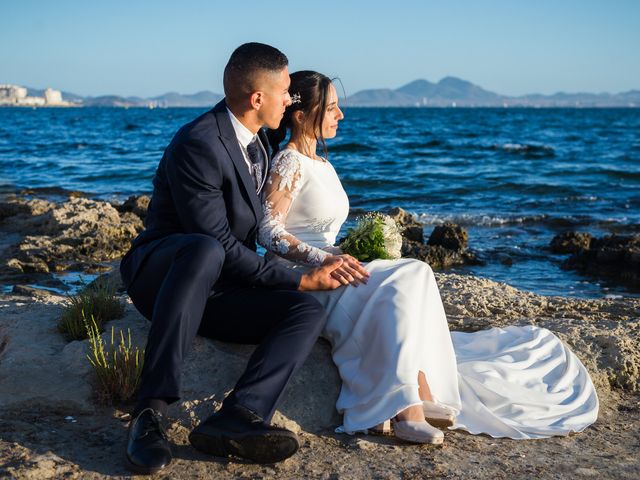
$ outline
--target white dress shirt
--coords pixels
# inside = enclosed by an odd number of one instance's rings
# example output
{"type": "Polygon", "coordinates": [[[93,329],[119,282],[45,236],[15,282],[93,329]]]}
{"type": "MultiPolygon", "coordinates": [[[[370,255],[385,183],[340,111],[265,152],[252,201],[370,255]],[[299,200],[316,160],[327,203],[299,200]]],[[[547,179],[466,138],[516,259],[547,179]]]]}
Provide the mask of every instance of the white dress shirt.
{"type": "MultiPolygon", "coordinates": [[[[244,158],[246,164],[250,174],[255,181],[252,165],[247,149],[247,147],[258,135],[254,134],[238,120],[228,107],[226,107],[228,113],[244,158]]],[[[263,159],[265,163],[268,158],[267,154],[261,141],[258,138],[258,142],[263,154],[263,159]]],[[[263,163],[263,176],[266,177],[266,165],[263,163]]],[[[262,183],[258,190],[258,194],[262,188],[262,183]]],[[[264,184],[264,177],[263,182],[264,184]]]]}

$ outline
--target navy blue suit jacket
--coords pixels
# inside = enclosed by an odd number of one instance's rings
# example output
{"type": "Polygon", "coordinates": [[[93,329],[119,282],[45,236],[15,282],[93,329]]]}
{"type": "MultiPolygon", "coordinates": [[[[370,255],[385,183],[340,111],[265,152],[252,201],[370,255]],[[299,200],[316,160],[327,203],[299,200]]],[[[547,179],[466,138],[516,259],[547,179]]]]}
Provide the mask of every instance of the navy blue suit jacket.
{"type": "MultiPolygon", "coordinates": [[[[211,110],[181,128],[166,149],[153,179],[154,188],[145,223],[146,229],[133,241],[131,249],[122,260],[120,269],[125,286],[129,286],[148,256],[159,243],[157,240],[176,234],[198,233],[208,235],[218,240],[225,250],[225,260],[220,279],[221,282],[287,289],[298,289],[301,273],[265,259],[256,253],[257,228],[263,216],[262,207],[223,100],[211,110]]],[[[269,152],[264,131],[258,132],[267,152],[269,152]]]]}

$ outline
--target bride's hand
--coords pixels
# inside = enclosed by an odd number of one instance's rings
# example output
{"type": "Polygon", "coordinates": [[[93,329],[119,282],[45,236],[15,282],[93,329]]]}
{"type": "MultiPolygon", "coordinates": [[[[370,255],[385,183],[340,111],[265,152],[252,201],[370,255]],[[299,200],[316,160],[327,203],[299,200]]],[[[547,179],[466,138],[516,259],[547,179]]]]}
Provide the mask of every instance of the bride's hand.
{"type": "Polygon", "coordinates": [[[362,283],[366,284],[370,274],[362,265],[358,260],[350,255],[344,254],[340,255],[329,255],[325,260],[323,264],[330,262],[337,258],[343,259],[342,265],[333,271],[331,275],[343,285],[347,285],[349,284],[356,287],[362,283]]]}

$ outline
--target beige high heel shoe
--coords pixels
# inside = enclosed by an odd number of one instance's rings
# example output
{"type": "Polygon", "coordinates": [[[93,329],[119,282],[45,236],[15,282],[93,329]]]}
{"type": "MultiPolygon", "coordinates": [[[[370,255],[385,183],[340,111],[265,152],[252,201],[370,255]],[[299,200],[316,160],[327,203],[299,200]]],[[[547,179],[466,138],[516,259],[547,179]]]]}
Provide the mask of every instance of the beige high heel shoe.
{"type": "Polygon", "coordinates": [[[444,433],[426,422],[400,421],[391,419],[376,427],[368,430],[371,433],[377,435],[394,436],[402,440],[413,443],[424,444],[431,444],[438,445],[443,443],[444,439],[444,433]]]}
{"type": "Polygon", "coordinates": [[[443,443],[444,439],[444,433],[440,430],[432,426],[425,421],[421,422],[407,421],[399,421],[392,418],[391,422],[395,436],[398,438],[409,442],[421,444],[431,444],[438,445],[443,443]]]}
{"type": "Polygon", "coordinates": [[[428,400],[424,400],[422,404],[426,421],[433,426],[440,428],[446,428],[454,425],[456,416],[454,410],[449,407],[428,400]]]}

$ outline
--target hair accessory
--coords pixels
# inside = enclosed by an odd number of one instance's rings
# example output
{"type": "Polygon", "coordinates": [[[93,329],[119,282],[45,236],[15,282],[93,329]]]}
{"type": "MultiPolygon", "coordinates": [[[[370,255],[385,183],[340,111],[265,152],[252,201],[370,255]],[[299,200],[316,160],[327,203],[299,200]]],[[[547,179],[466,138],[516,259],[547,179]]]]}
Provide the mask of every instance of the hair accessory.
{"type": "Polygon", "coordinates": [[[296,93],[292,95],[291,96],[291,104],[301,103],[301,97],[300,93],[296,93]]]}

